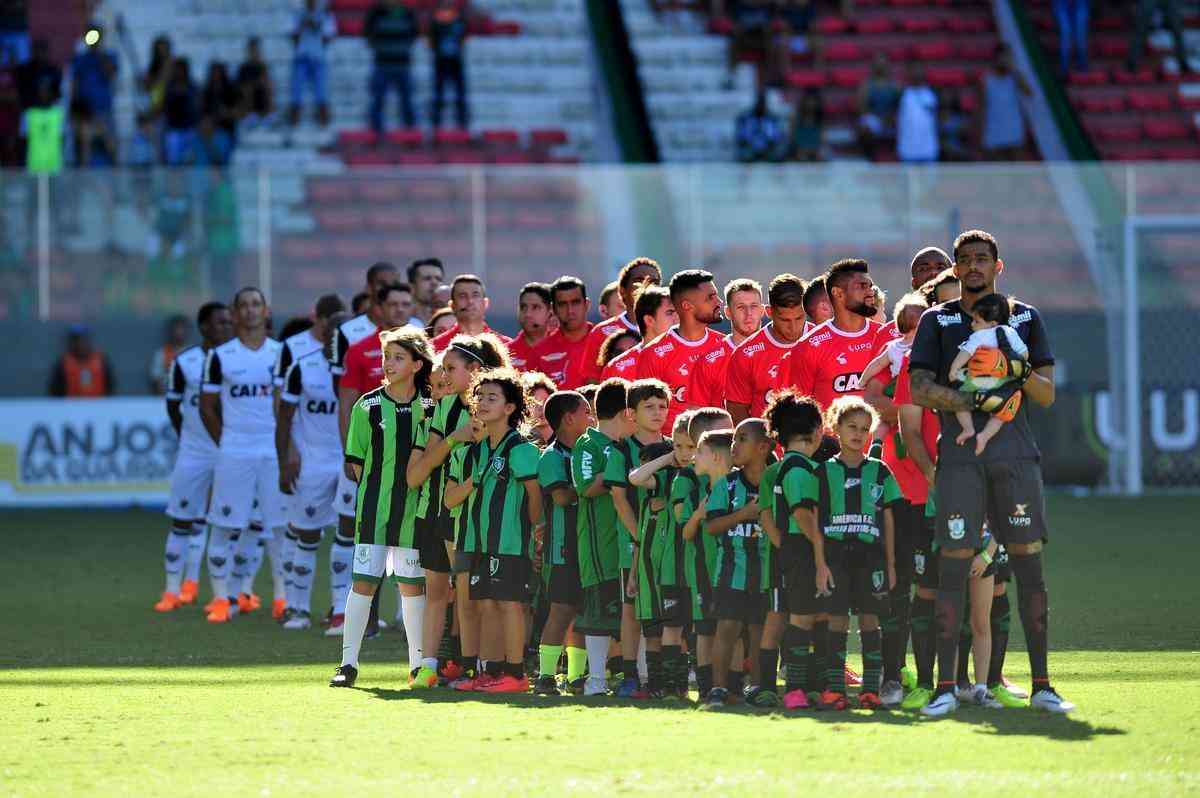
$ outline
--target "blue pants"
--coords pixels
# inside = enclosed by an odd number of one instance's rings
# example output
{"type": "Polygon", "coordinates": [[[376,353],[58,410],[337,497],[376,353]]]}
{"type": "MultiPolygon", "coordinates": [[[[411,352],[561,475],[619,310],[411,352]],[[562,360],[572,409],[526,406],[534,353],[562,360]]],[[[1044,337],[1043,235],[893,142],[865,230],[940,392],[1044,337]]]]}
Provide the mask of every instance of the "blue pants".
{"type": "Polygon", "coordinates": [[[370,124],[375,133],[383,133],[383,113],[385,98],[390,87],[394,87],[399,95],[402,116],[405,127],[410,128],[415,127],[416,121],[413,105],[410,72],[410,65],[385,65],[376,64],[370,80],[370,124]]]}
{"type": "Polygon", "coordinates": [[[305,85],[310,87],[316,104],[327,105],[326,65],[324,60],[305,56],[295,56],[292,65],[290,96],[292,106],[299,107],[302,103],[303,92],[305,85]]]}
{"type": "Polygon", "coordinates": [[[451,83],[454,87],[456,120],[458,129],[466,129],[468,125],[468,115],[464,64],[462,58],[452,59],[437,58],[434,63],[434,87],[432,103],[432,123],[435,128],[440,128],[442,124],[442,114],[446,91],[446,84],[451,83]]]}
{"type": "Polygon", "coordinates": [[[1060,67],[1064,73],[1070,70],[1072,50],[1074,48],[1075,64],[1079,70],[1086,70],[1088,65],[1088,30],[1090,11],[1090,0],[1054,0],[1053,9],[1059,32],[1060,58],[1060,67]]]}

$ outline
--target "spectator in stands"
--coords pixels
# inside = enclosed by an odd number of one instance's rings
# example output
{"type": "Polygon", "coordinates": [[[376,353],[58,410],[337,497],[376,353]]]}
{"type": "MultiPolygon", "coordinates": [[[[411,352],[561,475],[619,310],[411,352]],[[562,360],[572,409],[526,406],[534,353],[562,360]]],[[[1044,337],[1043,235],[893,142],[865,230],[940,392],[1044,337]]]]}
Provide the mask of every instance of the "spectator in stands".
{"type": "Polygon", "coordinates": [[[455,327],[457,323],[453,311],[448,307],[444,306],[435,311],[430,319],[426,328],[427,335],[431,340],[447,332],[455,327]]]}
{"type": "Polygon", "coordinates": [[[31,59],[15,68],[15,78],[22,111],[41,105],[40,88],[43,83],[48,83],[51,87],[51,100],[57,101],[61,89],[62,69],[49,61],[49,45],[47,41],[39,38],[33,42],[31,59]]]}
{"type": "Polygon", "coordinates": [[[217,125],[213,117],[205,115],[200,118],[196,134],[193,138],[188,162],[199,167],[226,167],[230,162],[234,147],[233,139],[223,128],[217,125]]]}
{"type": "Polygon", "coordinates": [[[441,127],[446,84],[453,84],[455,95],[455,110],[458,129],[466,129],[468,125],[468,114],[464,60],[465,42],[468,31],[469,7],[458,0],[440,0],[433,12],[430,28],[431,49],[434,57],[434,83],[432,107],[432,123],[435,128],[441,127]]]}
{"type": "Polygon", "coordinates": [[[209,65],[207,76],[202,92],[200,108],[202,114],[212,118],[214,122],[230,136],[231,140],[236,138],[240,99],[239,90],[230,78],[227,65],[221,61],[212,61],[209,65]]]}
{"type": "Polygon", "coordinates": [[[190,330],[189,320],[183,315],[173,315],[166,322],[163,344],[156,349],[151,358],[148,369],[149,389],[152,394],[161,395],[166,392],[172,364],[178,354],[185,346],[190,330]]]}
{"type": "Polygon", "coordinates": [[[1001,45],[990,67],[982,72],[980,79],[981,149],[986,160],[1017,160],[1024,147],[1026,134],[1024,116],[1021,99],[1032,95],[1032,91],[1025,79],[1014,70],[1011,50],[1005,45],[1001,45]]]}
{"type": "Polygon", "coordinates": [[[0,167],[17,167],[21,165],[20,132],[22,112],[15,81],[11,70],[0,71],[0,167]]]}
{"type": "Polygon", "coordinates": [[[209,184],[205,195],[204,220],[205,235],[212,289],[219,295],[230,295],[238,288],[235,284],[237,259],[240,249],[239,205],[233,183],[225,169],[212,169],[209,184]]]}
{"type": "Polygon", "coordinates": [[[781,160],[787,145],[783,122],[767,108],[767,100],[765,91],[759,90],[754,106],[738,116],[735,123],[735,144],[737,161],[745,163],[756,162],[776,162],[781,160]]]}
{"type": "Polygon", "coordinates": [[[732,37],[728,50],[730,74],[744,54],[751,52],[762,53],[767,49],[770,26],[772,19],[772,0],[727,0],[715,5],[724,16],[724,7],[728,5],[733,26],[732,37]]]}
{"type": "Polygon", "coordinates": [[[292,33],[295,50],[293,55],[288,120],[293,127],[298,123],[303,97],[303,90],[306,85],[310,88],[317,107],[317,121],[322,126],[327,125],[330,117],[327,94],[326,67],[326,50],[329,43],[337,34],[336,23],[333,14],[318,6],[317,0],[305,0],[305,8],[297,13],[292,33]]]}
{"type": "Polygon", "coordinates": [[[792,122],[790,140],[790,156],[793,160],[810,162],[822,160],[821,153],[823,129],[823,106],[821,96],[817,89],[811,88],[804,92],[797,103],[792,122]]]}
{"type": "Polygon", "coordinates": [[[84,325],[75,325],[69,328],[65,350],[53,367],[48,386],[48,395],[55,397],[80,398],[94,398],[112,395],[116,386],[110,360],[92,345],[90,330],[84,325]]]}
{"type": "Polygon", "coordinates": [[[130,139],[124,161],[127,166],[144,169],[157,164],[159,159],[153,120],[149,112],[144,111],[137,114],[136,119],[136,128],[130,139]]]}
{"type": "Polygon", "coordinates": [[[197,91],[191,76],[189,59],[181,57],[173,60],[170,74],[164,90],[163,101],[164,130],[163,137],[164,162],[171,167],[185,163],[192,149],[198,117],[198,104],[197,91]]]}
{"type": "Polygon", "coordinates": [[[1091,0],[1053,0],[1053,11],[1057,24],[1059,35],[1060,63],[1060,73],[1065,78],[1071,68],[1072,60],[1072,50],[1074,50],[1074,63],[1079,71],[1088,71],[1088,31],[1091,0]]]}
{"type": "Polygon", "coordinates": [[[867,157],[874,160],[880,142],[893,140],[896,136],[896,117],[901,91],[893,76],[887,56],[883,53],[876,53],[872,63],[871,72],[859,88],[858,99],[860,144],[867,157]]]}
{"type": "Polygon", "coordinates": [[[940,143],[940,160],[950,162],[959,162],[971,160],[971,154],[967,140],[970,124],[967,114],[963,110],[961,100],[958,94],[948,89],[942,92],[939,98],[938,120],[940,143]]]}
{"type": "Polygon", "coordinates": [[[399,95],[401,114],[405,127],[412,128],[417,123],[412,100],[410,67],[412,46],[418,34],[417,20],[412,10],[398,0],[380,0],[368,11],[364,26],[364,35],[374,54],[373,71],[370,80],[370,125],[377,134],[383,133],[384,104],[389,88],[394,87],[399,95]]]}
{"type": "Polygon", "coordinates": [[[114,82],[118,69],[116,52],[102,47],[104,41],[102,28],[94,24],[91,29],[96,35],[91,44],[86,45],[84,50],[76,55],[72,62],[72,81],[74,89],[74,100],[86,103],[97,123],[106,127],[110,133],[115,133],[113,109],[114,82]]]}
{"type": "Polygon", "coordinates": [[[1136,0],[1135,20],[1129,44],[1128,69],[1134,72],[1140,65],[1145,45],[1156,10],[1161,11],[1163,25],[1172,33],[1175,55],[1181,72],[1192,72],[1183,35],[1183,28],[1178,0],[1136,0]]]}
{"type": "Polygon", "coordinates": [[[73,104],[71,122],[73,137],[74,162],[76,166],[84,168],[98,168],[111,167],[116,164],[117,144],[110,127],[94,113],[86,102],[77,101],[73,104]]]}
{"type": "Polygon", "coordinates": [[[147,70],[140,78],[140,88],[146,100],[146,109],[155,115],[161,113],[167,83],[172,73],[173,58],[171,41],[165,34],[161,34],[152,41],[151,58],[147,70]]]}
{"type": "Polygon", "coordinates": [[[918,61],[913,61],[909,69],[909,82],[901,93],[897,118],[897,155],[902,162],[919,163],[937,161],[939,156],[938,115],[938,98],[927,82],[924,65],[918,61]]]}
{"type": "Polygon", "coordinates": [[[30,57],[30,42],[26,4],[25,0],[9,0],[0,4],[0,66],[7,67],[25,62],[30,57]]]}
{"type": "Polygon", "coordinates": [[[771,32],[767,54],[767,85],[783,85],[790,70],[793,57],[806,55],[812,50],[809,34],[815,11],[812,0],[777,0],[773,19],[770,28],[771,32]]]}
{"type": "Polygon", "coordinates": [[[26,165],[29,172],[35,174],[56,174],[61,173],[63,158],[65,113],[63,107],[55,98],[57,92],[51,81],[43,81],[39,86],[39,93],[36,104],[25,111],[22,118],[22,129],[27,141],[26,156],[26,165]]]}
{"type": "Polygon", "coordinates": [[[260,38],[252,35],[247,41],[246,58],[238,68],[235,81],[241,97],[242,111],[241,124],[251,127],[270,121],[273,110],[273,88],[268,67],[262,57],[260,38]]]}
{"type": "Polygon", "coordinates": [[[154,200],[154,223],[147,254],[150,257],[165,261],[181,258],[188,251],[188,235],[192,212],[192,199],[182,174],[177,170],[168,170],[165,175],[165,188],[160,189],[154,200]]]}

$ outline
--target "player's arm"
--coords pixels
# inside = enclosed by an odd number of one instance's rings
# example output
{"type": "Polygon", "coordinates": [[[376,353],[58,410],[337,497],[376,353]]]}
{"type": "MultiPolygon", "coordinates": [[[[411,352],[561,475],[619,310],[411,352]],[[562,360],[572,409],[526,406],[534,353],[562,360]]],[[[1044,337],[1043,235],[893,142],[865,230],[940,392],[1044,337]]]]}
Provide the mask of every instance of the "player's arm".
{"type": "Polygon", "coordinates": [[[912,368],[910,372],[911,387],[913,399],[916,404],[935,410],[950,412],[970,411],[974,408],[971,394],[955,390],[949,387],[938,384],[933,371],[921,368],[912,368]]]}
{"type": "Polygon", "coordinates": [[[1054,403],[1056,396],[1054,377],[1054,365],[1050,364],[1034,369],[1022,387],[1023,393],[1032,401],[1042,407],[1050,407],[1054,403]]]}
{"type": "Polygon", "coordinates": [[[443,501],[446,509],[453,509],[466,501],[474,489],[473,474],[467,473],[463,482],[448,477],[443,495],[443,501]]]}
{"type": "Polygon", "coordinates": [[[923,421],[923,411],[921,407],[911,404],[904,404],[899,407],[897,414],[901,436],[908,455],[919,468],[929,484],[933,484],[935,473],[935,466],[931,455],[926,448],[921,429],[923,421]]]}
{"type": "Polygon", "coordinates": [[[538,465],[538,475],[539,487],[543,493],[548,493],[554,504],[560,507],[568,507],[577,503],[578,497],[574,489],[568,472],[569,462],[552,451],[548,451],[541,456],[538,465]]]}
{"type": "Polygon", "coordinates": [[[959,372],[959,370],[964,368],[973,355],[973,351],[969,351],[960,347],[960,348],[950,366],[949,373],[953,375],[959,372]]]}
{"type": "Polygon", "coordinates": [[[577,504],[578,500],[578,495],[571,487],[559,486],[550,490],[550,496],[555,505],[562,507],[568,507],[577,504]]]}
{"type": "Polygon", "coordinates": [[[626,528],[636,545],[638,541],[638,528],[636,515],[628,498],[626,485],[610,485],[614,507],[620,521],[626,528]]]}
{"type": "MultiPolygon", "coordinates": [[[[532,530],[539,530],[544,527],[543,516],[542,490],[535,477],[523,480],[522,483],[526,491],[528,511],[528,519],[532,530]]],[[[538,537],[540,543],[540,534],[538,537]]]]}
{"type": "Polygon", "coordinates": [[[726,493],[719,485],[710,495],[706,510],[703,529],[706,534],[715,536],[727,533],[740,524],[757,520],[758,514],[758,503],[752,503],[736,510],[729,508],[726,493]]]}
{"type": "Polygon", "coordinates": [[[894,401],[884,393],[887,384],[882,379],[872,378],[868,383],[864,372],[863,383],[865,385],[863,399],[877,411],[882,422],[891,425],[897,424],[897,410],[894,401]]]}
{"type": "Polygon", "coordinates": [[[782,533],[776,524],[773,514],[770,509],[759,509],[758,522],[761,528],[770,540],[773,546],[779,549],[782,545],[782,533]]]}
{"type": "Polygon", "coordinates": [[[352,407],[348,434],[345,443],[344,470],[347,477],[357,483],[361,478],[365,462],[370,451],[371,437],[370,421],[368,411],[356,402],[352,407]]]}
{"type": "Polygon", "coordinates": [[[222,423],[220,407],[220,393],[222,381],[222,376],[220,360],[215,350],[211,350],[208,354],[205,364],[199,403],[199,407],[201,420],[206,430],[215,444],[219,445],[222,432],[222,423]]]}
{"type": "Polygon", "coordinates": [[[165,393],[166,411],[171,424],[175,431],[177,436],[181,436],[182,418],[181,405],[186,384],[182,370],[177,361],[173,361],[169,372],[167,388],[165,393]]]}
{"type": "Polygon", "coordinates": [[[656,481],[655,476],[659,470],[668,466],[674,459],[674,452],[668,452],[663,455],[639,466],[629,474],[629,482],[632,486],[648,489],[654,487],[656,481]]]}
{"type": "Polygon", "coordinates": [[[406,468],[406,481],[409,488],[414,489],[423,484],[437,467],[443,464],[457,445],[475,442],[475,425],[468,423],[444,437],[440,429],[431,429],[424,450],[413,454],[406,468]]]}
{"type": "Polygon", "coordinates": [[[699,532],[705,516],[705,508],[701,506],[695,509],[692,514],[683,527],[682,536],[684,540],[693,540],[699,532]]]}

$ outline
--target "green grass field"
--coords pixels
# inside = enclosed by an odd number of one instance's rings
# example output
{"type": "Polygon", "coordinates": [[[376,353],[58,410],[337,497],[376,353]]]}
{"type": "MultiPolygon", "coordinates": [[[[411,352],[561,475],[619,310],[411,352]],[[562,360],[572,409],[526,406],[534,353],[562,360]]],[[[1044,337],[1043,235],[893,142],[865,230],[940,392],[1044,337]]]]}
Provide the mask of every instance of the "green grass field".
{"type": "MultiPolygon", "coordinates": [[[[405,689],[401,637],[387,634],[365,645],[358,690],[332,690],[325,685],[339,658],[341,640],[283,631],[261,614],[212,628],[195,607],[164,617],[149,610],[162,588],[163,516],[150,512],[49,511],[0,513],[0,535],[7,544],[0,575],[0,795],[381,795],[381,788],[401,794],[626,794],[630,793],[799,794],[815,789],[827,794],[1029,794],[1180,795],[1200,791],[1200,599],[1195,576],[1200,556],[1200,498],[1137,500],[1054,498],[1050,505],[1054,539],[1048,550],[1053,678],[1061,693],[1081,706],[1072,717],[1050,717],[1023,710],[962,709],[948,720],[931,721],[903,713],[788,714],[739,708],[720,713],[605,699],[465,696],[405,689]]],[[[1019,628],[1014,628],[1007,673],[1018,682],[1029,678],[1019,628]]],[[[314,594],[314,607],[324,609],[328,593],[323,579],[314,594]]],[[[271,595],[264,567],[258,592],[271,595]]],[[[394,598],[384,603],[385,618],[394,614],[394,598]]]]}

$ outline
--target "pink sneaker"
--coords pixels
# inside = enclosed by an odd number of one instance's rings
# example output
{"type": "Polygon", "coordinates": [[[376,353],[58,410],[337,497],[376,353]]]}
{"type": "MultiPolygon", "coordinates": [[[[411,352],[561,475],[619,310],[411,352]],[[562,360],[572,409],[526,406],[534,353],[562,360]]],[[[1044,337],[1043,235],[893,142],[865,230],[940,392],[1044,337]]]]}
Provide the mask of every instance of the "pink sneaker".
{"type": "Polygon", "coordinates": [[[801,689],[797,689],[786,693],[783,698],[783,704],[786,709],[807,709],[810,705],[805,690],[801,689]]]}

